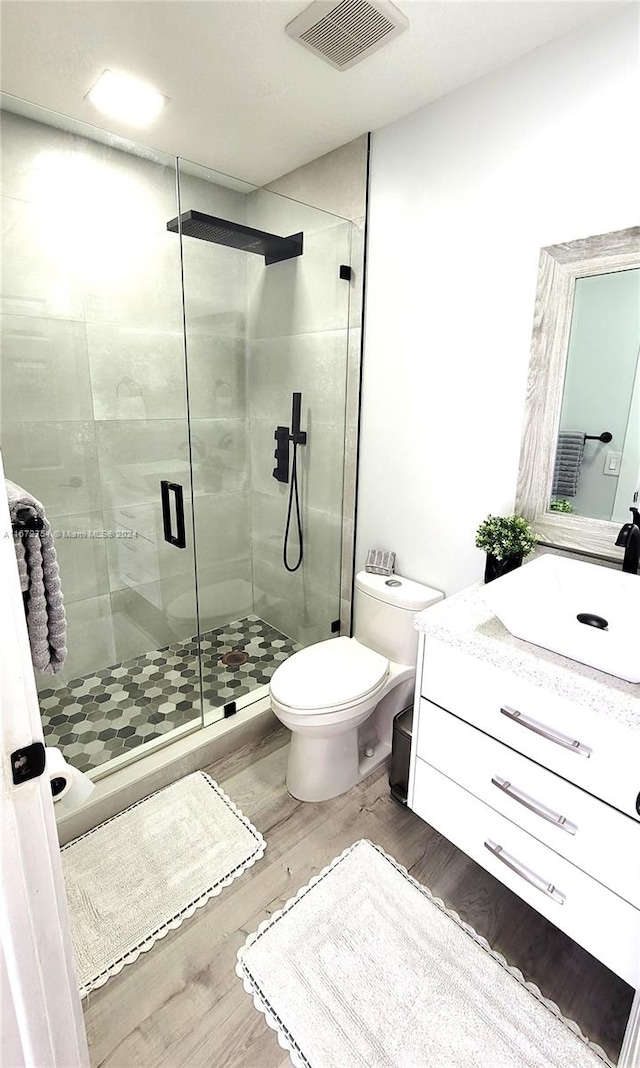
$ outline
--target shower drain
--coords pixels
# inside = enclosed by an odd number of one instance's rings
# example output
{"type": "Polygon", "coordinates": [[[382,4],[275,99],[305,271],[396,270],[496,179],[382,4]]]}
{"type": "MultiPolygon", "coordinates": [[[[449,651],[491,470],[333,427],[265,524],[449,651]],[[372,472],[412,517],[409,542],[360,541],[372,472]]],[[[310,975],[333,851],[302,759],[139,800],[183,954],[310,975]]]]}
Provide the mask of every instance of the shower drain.
{"type": "Polygon", "coordinates": [[[249,655],[246,651],[240,650],[233,650],[222,656],[221,663],[229,667],[238,667],[246,663],[249,659],[249,655]]]}

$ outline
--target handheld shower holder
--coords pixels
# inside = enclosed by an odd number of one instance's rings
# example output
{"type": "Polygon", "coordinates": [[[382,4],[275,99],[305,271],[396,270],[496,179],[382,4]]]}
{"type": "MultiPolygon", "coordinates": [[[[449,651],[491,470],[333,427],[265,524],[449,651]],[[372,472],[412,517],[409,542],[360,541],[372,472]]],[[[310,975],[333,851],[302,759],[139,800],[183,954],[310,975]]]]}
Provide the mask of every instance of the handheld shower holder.
{"type": "Polygon", "coordinates": [[[276,427],[274,438],[276,442],[276,448],[274,452],[274,458],[276,462],[276,466],[273,471],[273,478],[286,484],[289,480],[289,442],[295,446],[307,444],[307,434],[300,429],[301,399],[301,393],[292,393],[292,404],[291,428],[283,426],[276,427]]]}

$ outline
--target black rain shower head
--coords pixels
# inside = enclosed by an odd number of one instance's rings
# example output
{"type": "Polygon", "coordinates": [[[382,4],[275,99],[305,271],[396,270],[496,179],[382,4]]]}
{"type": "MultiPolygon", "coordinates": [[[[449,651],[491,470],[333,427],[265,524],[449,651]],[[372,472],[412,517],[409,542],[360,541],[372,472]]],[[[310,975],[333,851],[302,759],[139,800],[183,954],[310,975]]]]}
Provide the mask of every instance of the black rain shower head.
{"type": "Polygon", "coordinates": [[[303,232],[284,237],[268,233],[234,222],[211,216],[195,210],[190,210],[167,223],[167,230],[177,233],[181,231],[185,235],[264,256],[267,265],[303,255],[303,232]]]}

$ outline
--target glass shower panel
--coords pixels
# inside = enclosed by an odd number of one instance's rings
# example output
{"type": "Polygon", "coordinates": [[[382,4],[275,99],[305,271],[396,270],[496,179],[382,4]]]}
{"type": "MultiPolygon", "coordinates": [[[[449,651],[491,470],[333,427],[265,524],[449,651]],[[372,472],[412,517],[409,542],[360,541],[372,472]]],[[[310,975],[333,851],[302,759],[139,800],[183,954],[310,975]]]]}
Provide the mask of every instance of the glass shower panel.
{"type": "Polygon", "coordinates": [[[261,697],[276,666],[298,648],[336,634],[339,626],[349,291],[349,281],[340,277],[340,266],[350,263],[351,223],[266,190],[258,190],[196,165],[180,162],[180,219],[172,227],[181,231],[189,388],[193,454],[194,497],[205,722],[261,697]],[[302,562],[294,571],[284,564],[284,538],[290,511],[287,564],[294,569],[300,555],[294,470],[294,435],[298,501],[302,532],[302,562]],[[275,479],[276,428],[280,427],[281,470],[275,479]],[[298,395],[300,437],[294,433],[293,395],[298,395]]]}
{"type": "MultiPolygon", "coordinates": [[[[250,224],[281,235],[303,232],[303,255],[265,268],[256,257],[251,258],[248,300],[248,376],[251,410],[252,544],[254,603],[257,614],[302,647],[333,636],[339,627],[348,334],[350,282],[341,276],[341,266],[349,266],[351,258],[351,223],[330,214],[264,190],[257,190],[247,199],[250,224]],[[273,476],[274,434],[278,426],[292,427],[292,397],[301,392],[301,429],[308,437],[298,451],[299,490],[303,537],[303,562],[293,573],[285,567],[285,534],[292,490],[293,442],[290,446],[289,482],[281,482],[273,476]]],[[[287,564],[295,566],[298,546],[294,496],[287,554],[287,564]]]]}
{"type": "MultiPolygon", "coordinates": [[[[246,255],[235,249],[175,233],[173,240],[182,249],[184,299],[193,472],[194,504],[198,584],[198,609],[205,722],[209,723],[223,715],[223,707],[247,693],[246,666],[239,641],[246,637],[244,623],[253,613],[251,562],[251,510],[245,356],[246,342],[246,255]]],[[[247,186],[179,161],[180,212],[195,210],[212,217],[226,219],[244,217],[247,186]]]]}
{"type": "Polygon", "coordinates": [[[105,772],[201,722],[201,698],[195,600],[189,433],[187,410],[179,247],[166,229],[166,219],[176,214],[176,161],[47,113],[6,103],[2,115],[3,282],[2,287],[2,445],[6,475],[43,502],[54,531],[68,622],[68,659],[59,675],[37,678],[47,744],[58,745],[77,768],[105,772]],[[168,528],[165,534],[161,485],[164,481],[168,528]],[[184,539],[178,513],[178,497],[184,505],[184,539]]]}

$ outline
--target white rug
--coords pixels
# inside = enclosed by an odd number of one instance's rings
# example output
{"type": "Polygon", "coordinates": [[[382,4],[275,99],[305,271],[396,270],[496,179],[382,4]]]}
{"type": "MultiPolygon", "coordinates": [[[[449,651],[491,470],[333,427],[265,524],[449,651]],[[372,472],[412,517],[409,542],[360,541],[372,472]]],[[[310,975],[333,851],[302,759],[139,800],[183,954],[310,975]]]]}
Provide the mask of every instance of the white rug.
{"type": "Polygon", "coordinates": [[[139,802],[65,846],[61,851],[75,956],[81,997],[103,984],[195,912],[265,854],[266,841],[211,778],[202,772],[196,772],[139,802]]]}
{"type": "Polygon", "coordinates": [[[563,1019],[557,1007],[547,1000],[479,936],[375,845],[362,839],[349,848],[250,936],[238,955],[237,973],[297,1068],[602,1068],[609,1063],[602,1050],[583,1039],[576,1024],[563,1019]]]}

